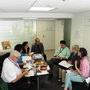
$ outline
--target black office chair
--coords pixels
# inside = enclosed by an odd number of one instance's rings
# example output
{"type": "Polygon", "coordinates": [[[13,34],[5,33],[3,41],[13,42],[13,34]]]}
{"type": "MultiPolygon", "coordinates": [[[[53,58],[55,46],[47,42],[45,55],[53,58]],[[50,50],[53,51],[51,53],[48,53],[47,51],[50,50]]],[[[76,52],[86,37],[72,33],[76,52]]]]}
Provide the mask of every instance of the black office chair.
{"type": "Polygon", "coordinates": [[[90,84],[88,87],[86,83],[76,82],[72,82],[72,90],[89,90],[90,86],[90,84]]]}
{"type": "MultiPolygon", "coordinates": [[[[6,58],[10,56],[10,53],[7,53],[0,56],[0,75],[1,77],[1,74],[3,63],[5,59],[6,58]]],[[[1,90],[8,90],[8,85],[4,82],[3,81],[0,77],[0,89],[1,90]]]]}

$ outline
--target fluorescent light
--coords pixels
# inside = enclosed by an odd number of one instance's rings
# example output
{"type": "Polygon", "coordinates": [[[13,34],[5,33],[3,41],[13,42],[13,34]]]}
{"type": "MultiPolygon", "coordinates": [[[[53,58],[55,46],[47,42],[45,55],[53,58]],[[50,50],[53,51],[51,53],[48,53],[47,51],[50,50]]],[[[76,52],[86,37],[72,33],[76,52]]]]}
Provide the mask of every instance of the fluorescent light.
{"type": "Polygon", "coordinates": [[[28,20],[35,20],[39,18],[30,17],[32,18],[26,17],[21,19],[28,20]]]}
{"type": "Polygon", "coordinates": [[[55,9],[52,7],[32,7],[31,6],[30,11],[49,11],[55,9]]]}

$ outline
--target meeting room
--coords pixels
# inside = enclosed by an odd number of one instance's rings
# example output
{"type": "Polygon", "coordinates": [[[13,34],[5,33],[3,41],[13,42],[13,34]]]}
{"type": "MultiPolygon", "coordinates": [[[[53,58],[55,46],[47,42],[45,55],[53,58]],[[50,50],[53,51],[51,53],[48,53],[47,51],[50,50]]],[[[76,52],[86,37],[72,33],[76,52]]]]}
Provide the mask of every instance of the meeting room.
{"type": "Polygon", "coordinates": [[[90,90],[90,42],[89,38],[90,34],[90,0],[0,0],[0,90],[90,90]]]}

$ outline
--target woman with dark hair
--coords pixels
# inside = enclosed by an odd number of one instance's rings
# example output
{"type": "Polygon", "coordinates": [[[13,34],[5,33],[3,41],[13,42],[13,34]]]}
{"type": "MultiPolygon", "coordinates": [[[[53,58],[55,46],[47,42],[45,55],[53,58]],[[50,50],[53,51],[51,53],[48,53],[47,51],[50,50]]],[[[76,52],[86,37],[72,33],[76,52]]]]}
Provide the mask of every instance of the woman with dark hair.
{"type": "Polygon", "coordinates": [[[77,82],[83,82],[85,79],[86,78],[90,76],[90,64],[89,59],[87,55],[87,50],[84,48],[80,48],[78,55],[80,57],[76,59],[78,60],[75,60],[74,64],[75,63],[74,65],[75,69],[74,70],[72,69],[68,71],[67,70],[65,81],[65,86],[64,90],[69,90],[67,89],[72,90],[72,84],[71,83],[72,81],[77,82]],[[79,66],[78,64],[79,61],[79,66]]]}
{"type": "Polygon", "coordinates": [[[25,55],[29,54],[30,49],[27,41],[26,41],[22,43],[22,54],[27,54],[25,55]]]}

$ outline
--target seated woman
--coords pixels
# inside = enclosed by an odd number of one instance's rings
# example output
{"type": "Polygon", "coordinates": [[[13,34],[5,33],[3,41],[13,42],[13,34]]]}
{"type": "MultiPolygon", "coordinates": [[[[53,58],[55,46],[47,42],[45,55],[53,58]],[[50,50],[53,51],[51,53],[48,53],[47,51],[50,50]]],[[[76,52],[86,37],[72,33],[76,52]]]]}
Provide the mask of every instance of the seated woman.
{"type": "Polygon", "coordinates": [[[27,41],[26,41],[22,43],[22,47],[21,58],[24,56],[32,56],[33,53],[30,53],[30,50],[29,45],[27,41]]]}
{"type": "Polygon", "coordinates": [[[79,56],[78,55],[79,49],[80,49],[78,45],[73,45],[72,48],[71,53],[67,61],[72,64],[74,64],[75,60],[77,60],[79,56]]]}
{"type": "Polygon", "coordinates": [[[31,48],[31,52],[38,53],[43,55],[45,61],[47,61],[47,57],[45,53],[44,52],[44,46],[42,42],[41,42],[39,38],[37,38],[36,37],[35,42],[32,46],[31,48]]]}
{"type": "Polygon", "coordinates": [[[81,57],[74,61],[75,65],[74,63],[75,70],[73,69],[72,69],[68,72],[66,74],[65,82],[65,86],[64,90],[69,90],[67,89],[72,90],[72,84],[71,83],[72,81],[77,82],[82,82],[86,79],[85,78],[89,77],[90,72],[90,68],[89,59],[87,55],[87,50],[84,48],[80,48],[78,55],[78,56],[81,57]]]}
{"type": "Polygon", "coordinates": [[[28,55],[30,50],[29,46],[27,41],[26,41],[22,43],[22,55],[28,55]]]}

